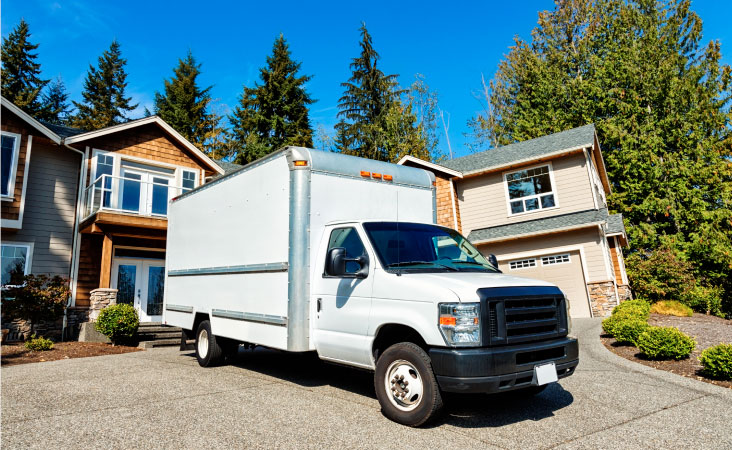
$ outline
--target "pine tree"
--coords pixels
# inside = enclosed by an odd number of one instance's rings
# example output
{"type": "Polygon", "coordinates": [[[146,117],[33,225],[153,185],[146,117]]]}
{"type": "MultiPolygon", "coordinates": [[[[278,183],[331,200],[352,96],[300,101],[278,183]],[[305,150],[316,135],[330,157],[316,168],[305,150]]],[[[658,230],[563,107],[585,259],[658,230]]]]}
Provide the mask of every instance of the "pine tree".
{"type": "Polygon", "coordinates": [[[236,158],[236,163],[248,163],[287,145],[312,147],[312,137],[313,133],[310,123],[308,106],[315,102],[305,88],[305,84],[313,77],[305,75],[297,76],[302,64],[293,60],[286,40],[281,34],[274,42],[272,53],[266,60],[266,66],[260,69],[261,84],[256,83],[254,87],[245,87],[238,105],[229,117],[232,127],[232,140],[239,149],[236,158]]]}
{"type": "Polygon", "coordinates": [[[40,63],[35,62],[38,55],[32,52],[38,48],[39,44],[33,44],[29,41],[31,34],[27,23],[22,19],[19,23],[2,43],[1,55],[2,63],[2,95],[8,100],[31,115],[36,115],[44,109],[40,99],[41,90],[48,84],[48,80],[40,79],[41,72],[40,63]]]}
{"type": "Polygon", "coordinates": [[[70,120],[73,126],[86,130],[94,130],[118,124],[129,120],[125,115],[136,108],[137,104],[131,104],[131,97],[125,97],[126,80],[127,74],[124,67],[128,61],[121,57],[120,45],[115,39],[108,49],[99,57],[97,69],[90,64],[84,84],[83,103],[73,102],[79,113],[70,120]]]}
{"type": "Polygon", "coordinates": [[[64,125],[68,121],[71,110],[68,100],[69,96],[62,78],[58,77],[52,82],[48,86],[42,97],[43,111],[35,117],[54,124],[64,125]]]}
{"type": "Polygon", "coordinates": [[[212,142],[218,142],[219,135],[224,131],[220,125],[220,116],[211,111],[212,99],[210,93],[212,85],[202,89],[198,84],[197,79],[201,73],[199,65],[189,50],[185,59],[179,59],[177,67],[173,69],[174,75],[170,80],[164,80],[164,92],[155,94],[154,112],[196,146],[207,153],[211,153],[209,146],[212,142]]]}
{"type": "Polygon", "coordinates": [[[385,75],[378,67],[379,56],[373,46],[372,38],[364,23],[360,29],[361,39],[361,54],[350,63],[352,74],[348,81],[341,84],[345,91],[338,104],[340,121],[336,126],[337,135],[335,140],[337,149],[341,152],[383,161],[389,160],[389,150],[383,146],[384,142],[380,135],[384,128],[387,114],[397,100],[400,93],[397,89],[397,75],[385,75]]]}
{"type": "Polygon", "coordinates": [[[474,119],[472,123],[480,146],[507,144],[594,122],[598,132],[614,193],[609,198],[610,208],[623,214],[627,221],[632,253],[645,253],[661,247],[670,247],[695,264],[696,274],[710,284],[725,286],[728,309],[732,310],[732,164],[732,117],[730,110],[732,72],[729,66],[721,64],[720,43],[713,41],[701,46],[702,24],[687,0],[632,2],[617,0],[596,0],[589,2],[558,2],[555,10],[541,14],[530,43],[517,39],[506,59],[501,63],[488,91],[488,112],[474,119]]]}

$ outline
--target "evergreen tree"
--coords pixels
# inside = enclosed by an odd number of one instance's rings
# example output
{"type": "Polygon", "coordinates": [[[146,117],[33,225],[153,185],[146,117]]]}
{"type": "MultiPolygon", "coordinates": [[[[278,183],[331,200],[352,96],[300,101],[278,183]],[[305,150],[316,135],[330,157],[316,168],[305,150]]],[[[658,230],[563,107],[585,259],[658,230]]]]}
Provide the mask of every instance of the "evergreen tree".
{"type": "Polygon", "coordinates": [[[341,84],[345,91],[338,104],[339,110],[338,117],[341,119],[335,128],[337,133],[335,141],[337,149],[341,152],[383,161],[389,160],[389,150],[383,146],[384,141],[381,137],[381,133],[385,127],[386,116],[397,100],[400,93],[397,89],[397,75],[385,75],[378,67],[379,56],[373,46],[372,38],[364,24],[360,27],[361,41],[361,54],[350,63],[352,74],[348,81],[341,84]]]}
{"type": "Polygon", "coordinates": [[[60,76],[48,85],[48,86],[42,97],[42,102],[44,107],[42,112],[35,117],[51,123],[62,125],[68,122],[71,110],[68,100],[69,96],[62,78],[60,76]]]}
{"type": "Polygon", "coordinates": [[[41,72],[40,63],[34,62],[38,56],[34,51],[38,48],[39,44],[33,44],[29,41],[31,34],[27,23],[22,19],[19,23],[2,43],[1,53],[2,67],[2,95],[8,100],[31,115],[36,115],[44,109],[40,99],[41,90],[48,84],[48,80],[40,79],[41,72]]]}
{"type": "Polygon", "coordinates": [[[305,75],[297,75],[302,63],[293,60],[286,40],[281,34],[274,42],[272,53],[266,60],[266,66],[260,69],[261,84],[255,83],[254,87],[245,87],[237,106],[229,117],[232,127],[232,135],[233,143],[238,149],[235,161],[242,164],[250,162],[287,145],[313,147],[312,137],[313,133],[310,123],[308,106],[315,102],[305,88],[305,84],[313,77],[305,75]]]}
{"type": "Polygon", "coordinates": [[[732,309],[732,176],[731,75],[730,67],[721,63],[720,43],[713,41],[701,46],[702,24],[687,0],[647,1],[595,0],[586,2],[557,2],[556,10],[542,13],[530,43],[517,39],[506,59],[501,63],[488,92],[488,112],[471,121],[480,145],[503,145],[594,122],[598,131],[614,192],[609,199],[611,209],[624,214],[633,251],[642,254],[660,247],[670,247],[694,264],[697,275],[704,278],[709,285],[725,286],[728,309],[732,309]]]}
{"type": "Polygon", "coordinates": [[[83,103],[73,102],[79,113],[70,120],[73,126],[86,130],[94,130],[118,124],[129,120],[125,115],[136,108],[137,104],[131,104],[131,97],[125,97],[126,80],[127,74],[124,67],[128,61],[121,57],[120,45],[115,39],[108,49],[98,58],[98,67],[90,66],[84,84],[83,103]]]}
{"type": "Polygon", "coordinates": [[[155,92],[154,112],[196,146],[207,153],[212,152],[208,145],[218,141],[219,136],[224,132],[220,125],[220,116],[211,111],[212,99],[210,95],[211,86],[202,89],[197,82],[197,77],[201,74],[200,67],[189,50],[185,59],[179,59],[177,67],[173,70],[174,74],[170,80],[164,80],[164,93],[155,92]]]}

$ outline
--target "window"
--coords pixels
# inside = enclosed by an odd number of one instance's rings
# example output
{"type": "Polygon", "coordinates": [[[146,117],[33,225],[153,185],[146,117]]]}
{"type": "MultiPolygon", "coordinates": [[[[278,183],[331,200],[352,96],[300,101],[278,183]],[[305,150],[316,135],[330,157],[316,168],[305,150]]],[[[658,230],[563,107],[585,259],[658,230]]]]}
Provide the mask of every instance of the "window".
{"type": "Polygon", "coordinates": [[[508,264],[511,270],[516,270],[526,268],[536,267],[536,259],[532,258],[533,259],[526,259],[522,260],[512,261],[508,264]]]}
{"type": "Polygon", "coordinates": [[[29,273],[30,269],[31,248],[31,244],[2,244],[0,252],[0,264],[2,269],[1,280],[1,285],[17,285],[22,284],[20,277],[29,273]]]}
{"type": "Polygon", "coordinates": [[[112,176],[114,172],[114,156],[102,153],[97,153],[96,158],[96,163],[94,177],[95,202],[101,199],[103,207],[111,207],[112,185],[112,176]],[[102,179],[98,179],[104,175],[109,175],[102,179]]]}
{"type": "Polygon", "coordinates": [[[544,166],[536,167],[505,174],[505,178],[511,215],[544,209],[556,207],[556,201],[554,192],[550,167],[548,164],[544,166]]]}
{"type": "Polygon", "coordinates": [[[550,265],[566,263],[570,262],[570,254],[560,254],[562,255],[557,255],[545,256],[541,258],[542,265],[550,265]]]}
{"type": "Polygon", "coordinates": [[[190,191],[194,188],[196,183],[196,172],[184,170],[182,173],[182,193],[186,193],[190,191]]]}
{"type": "Polygon", "coordinates": [[[14,194],[15,180],[20,141],[20,135],[3,132],[1,136],[1,150],[2,150],[0,166],[1,172],[1,179],[0,194],[4,197],[13,197],[14,194]]]}
{"type": "MultiPolygon", "coordinates": [[[[365,248],[355,228],[350,227],[348,228],[341,228],[333,230],[331,234],[328,246],[328,253],[331,249],[340,247],[345,248],[345,254],[346,258],[357,258],[365,253],[365,248]]],[[[355,274],[361,268],[360,264],[353,262],[346,262],[346,273],[351,274],[355,274]]]]}

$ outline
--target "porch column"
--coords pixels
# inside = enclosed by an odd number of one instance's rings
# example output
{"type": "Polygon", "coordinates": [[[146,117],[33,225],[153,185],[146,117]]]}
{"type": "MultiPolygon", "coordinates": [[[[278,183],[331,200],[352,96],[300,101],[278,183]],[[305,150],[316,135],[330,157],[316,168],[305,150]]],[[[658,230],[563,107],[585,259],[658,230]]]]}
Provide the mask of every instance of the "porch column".
{"type": "Polygon", "coordinates": [[[111,236],[105,233],[103,242],[101,260],[101,266],[100,275],[99,288],[110,288],[113,242],[111,236]]]}

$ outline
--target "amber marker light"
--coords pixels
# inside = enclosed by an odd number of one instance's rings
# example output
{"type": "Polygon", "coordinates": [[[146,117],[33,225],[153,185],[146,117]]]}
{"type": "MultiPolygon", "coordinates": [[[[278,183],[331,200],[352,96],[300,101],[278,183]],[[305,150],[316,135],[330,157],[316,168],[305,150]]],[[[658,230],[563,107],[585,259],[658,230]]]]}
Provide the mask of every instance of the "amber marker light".
{"type": "Polygon", "coordinates": [[[440,319],[440,325],[447,326],[455,326],[456,324],[456,317],[452,316],[441,316],[440,319]]]}
{"type": "Polygon", "coordinates": [[[382,174],[378,173],[372,173],[372,178],[376,179],[380,179],[382,178],[382,174]]]}
{"type": "Polygon", "coordinates": [[[393,176],[391,175],[385,175],[387,174],[383,175],[383,180],[387,181],[391,181],[393,180],[393,176]]]}
{"type": "Polygon", "coordinates": [[[295,160],[294,162],[294,166],[299,167],[307,166],[307,161],[305,160],[295,160]]]}
{"type": "Polygon", "coordinates": [[[360,171],[360,175],[363,177],[370,177],[371,175],[371,173],[367,171],[360,171]]]}

